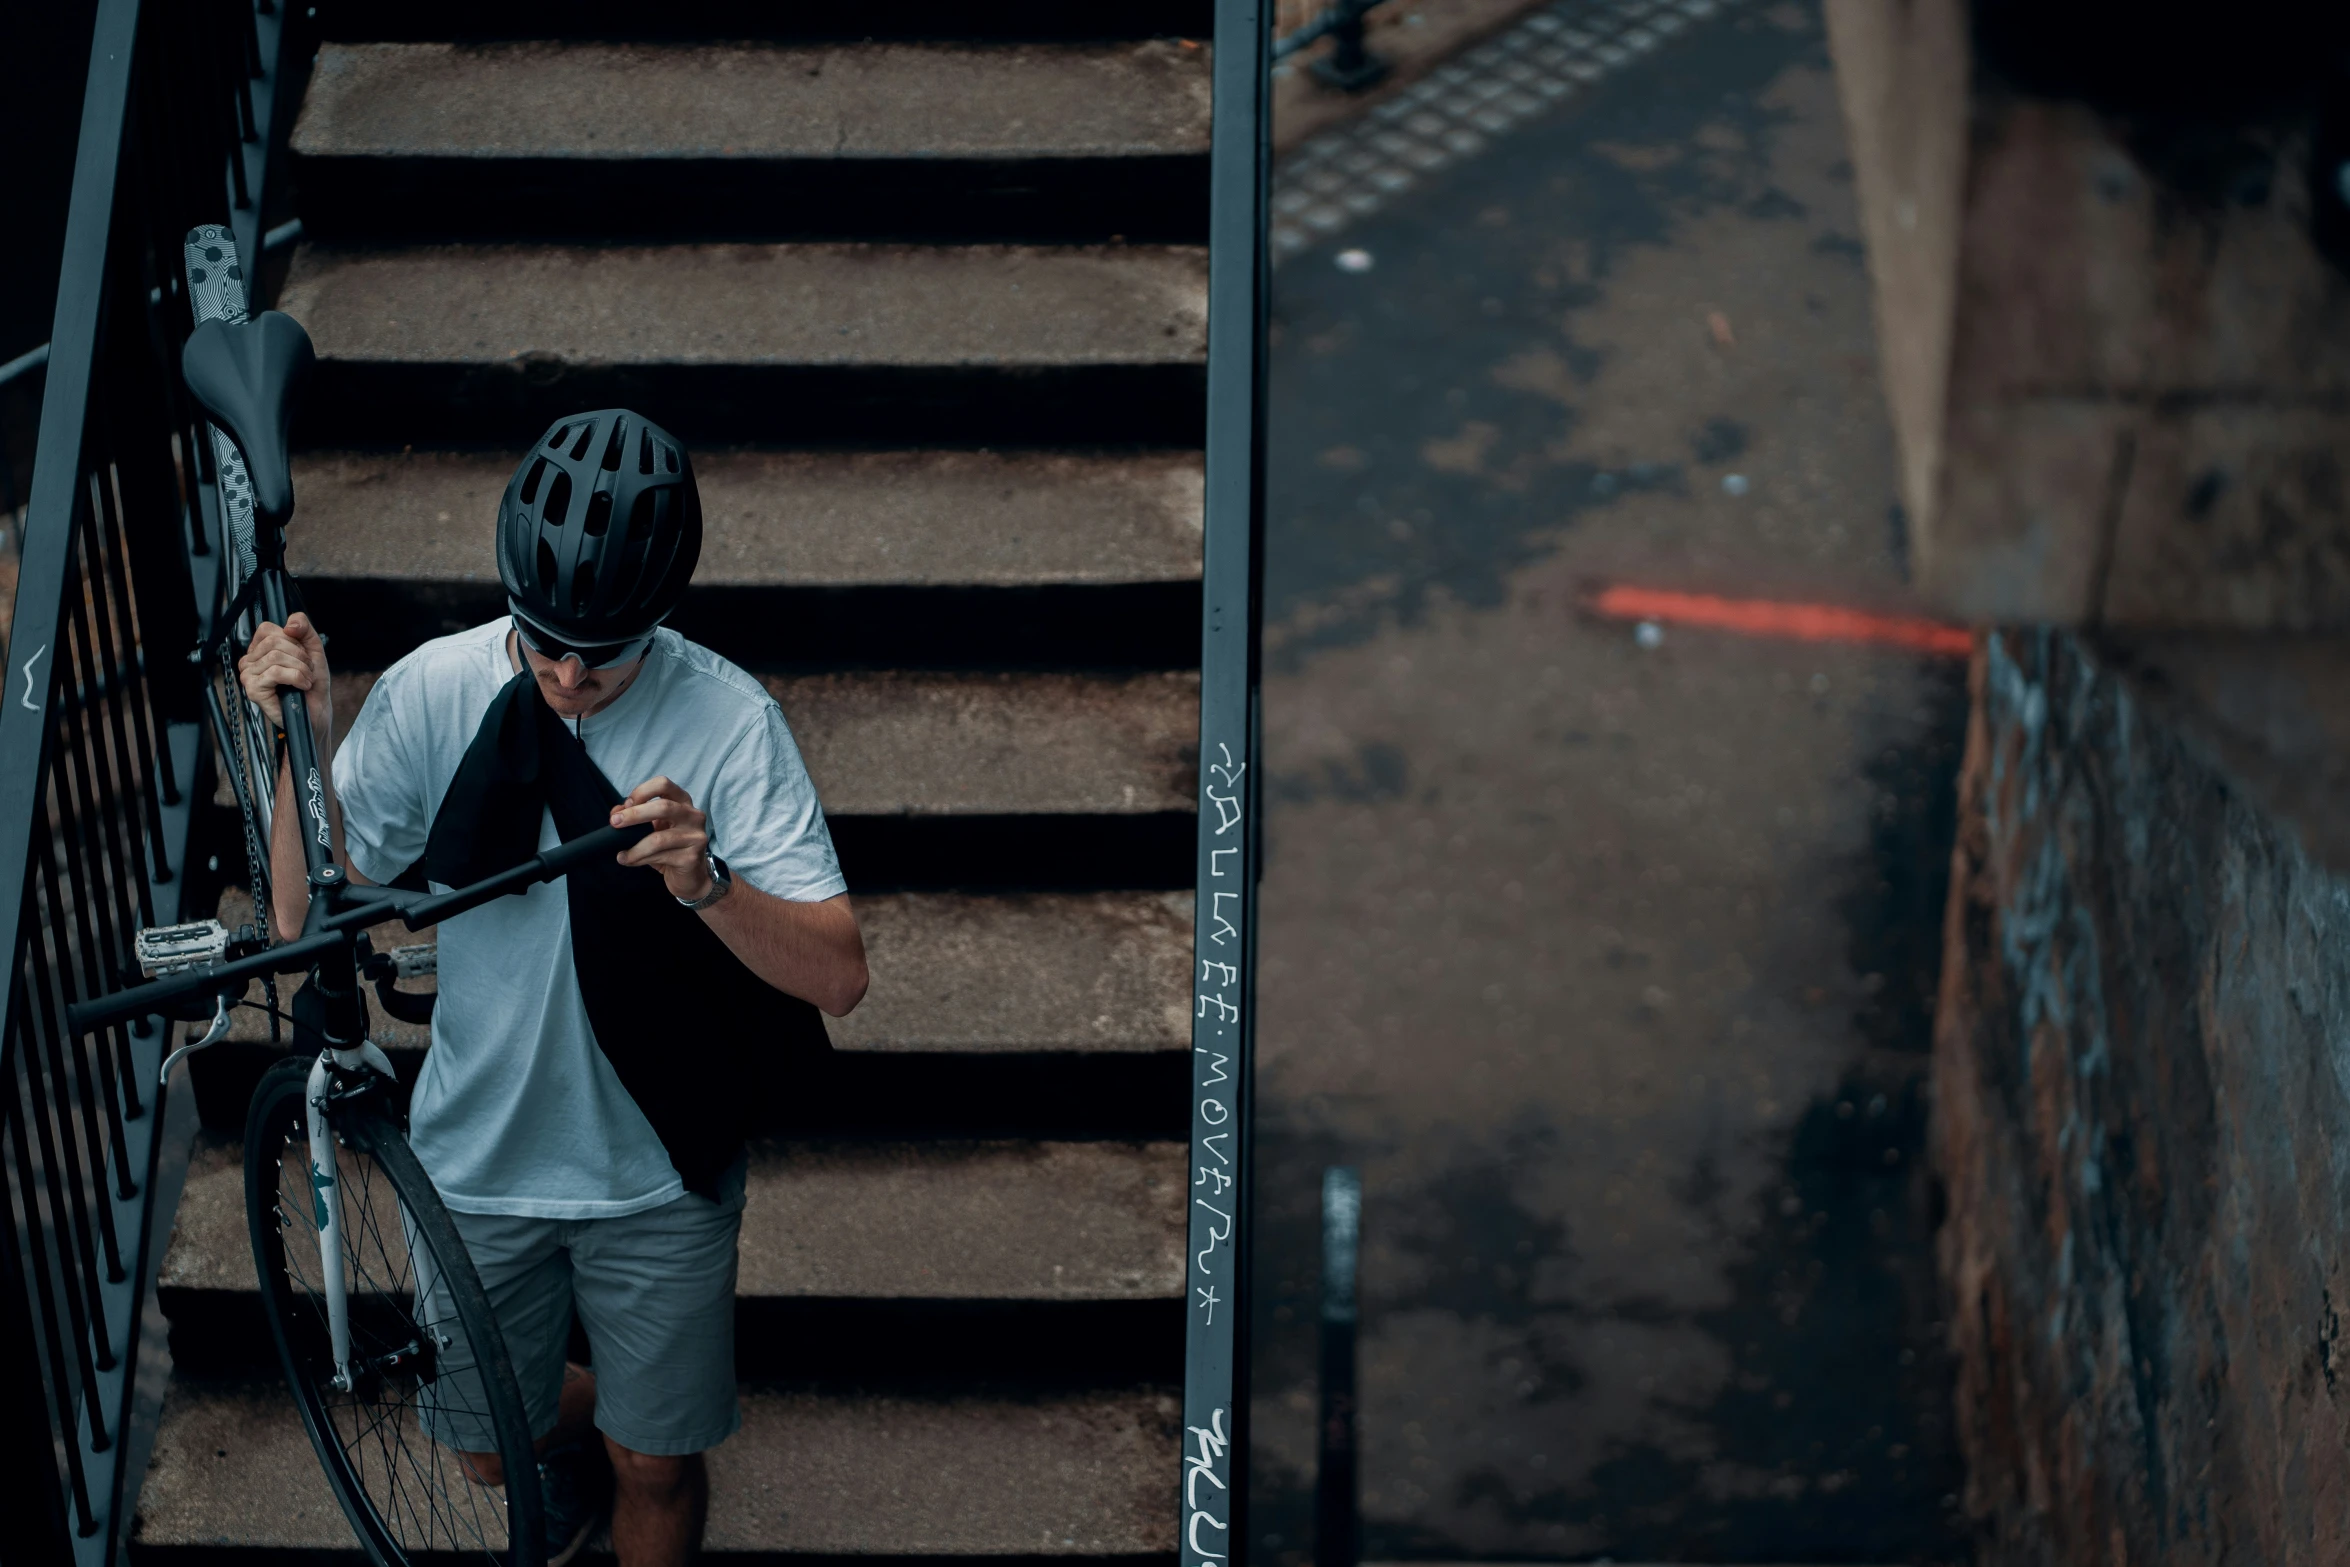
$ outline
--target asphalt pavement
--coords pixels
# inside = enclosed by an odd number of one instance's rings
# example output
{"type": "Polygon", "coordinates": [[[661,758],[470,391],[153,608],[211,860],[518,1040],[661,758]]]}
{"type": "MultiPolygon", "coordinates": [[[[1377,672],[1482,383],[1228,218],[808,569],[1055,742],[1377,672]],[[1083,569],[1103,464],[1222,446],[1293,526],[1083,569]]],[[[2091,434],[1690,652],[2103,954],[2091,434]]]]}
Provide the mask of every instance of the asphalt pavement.
{"type": "Polygon", "coordinates": [[[1262,918],[1254,1543],[1260,1562],[1308,1560],[1315,1428],[1316,1203],[1324,1164],[1363,1170],[1362,1496],[1366,1558],[1933,1562],[1961,1555],[1923,1101],[1965,698],[1961,660],[1854,641],[1805,641],[1606,618],[1589,605],[1611,583],[1912,615],[1849,162],[1817,6],[1789,3],[1717,14],[1283,263],[1276,274],[1267,597],[1268,862],[1262,918]]]}

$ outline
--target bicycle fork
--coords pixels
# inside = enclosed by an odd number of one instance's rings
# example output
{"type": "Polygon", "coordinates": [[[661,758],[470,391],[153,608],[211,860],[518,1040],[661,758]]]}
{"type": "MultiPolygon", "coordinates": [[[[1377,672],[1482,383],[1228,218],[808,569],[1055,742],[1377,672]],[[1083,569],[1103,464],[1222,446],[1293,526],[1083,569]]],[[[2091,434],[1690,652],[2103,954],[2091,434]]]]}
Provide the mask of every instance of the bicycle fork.
{"type": "Polygon", "coordinates": [[[321,1051],[308,1076],[305,1095],[310,1186],[320,1251],[321,1288],[326,1302],[334,1370],[331,1384],[338,1392],[352,1392],[355,1382],[350,1362],[349,1308],[345,1276],[337,1184],[339,1166],[328,1113],[330,1089],[335,1072],[353,1073],[365,1066],[390,1078],[394,1073],[389,1059],[373,1042],[363,1041],[354,1049],[321,1051]]]}

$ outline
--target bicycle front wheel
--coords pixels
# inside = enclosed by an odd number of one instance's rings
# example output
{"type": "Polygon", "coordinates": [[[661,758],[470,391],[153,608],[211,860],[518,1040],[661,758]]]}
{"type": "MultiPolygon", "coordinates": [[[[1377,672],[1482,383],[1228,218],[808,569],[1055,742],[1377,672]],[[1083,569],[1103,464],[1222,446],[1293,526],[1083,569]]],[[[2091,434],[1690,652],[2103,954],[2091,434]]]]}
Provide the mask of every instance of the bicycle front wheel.
{"type": "Polygon", "coordinates": [[[248,1217],[264,1307],[290,1388],[337,1499],[371,1560],[382,1567],[453,1561],[543,1567],[545,1557],[538,1478],[526,1413],[490,1304],[454,1226],[378,1089],[333,1102],[329,1116],[338,1146],[336,1170],[313,1180],[306,1126],[307,1057],[281,1061],[265,1075],[250,1105],[245,1146],[248,1217]],[[332,1204],[348,1302],[349,1386],[337,1386],[321,1258],[321,1225],[332,1204]]]}

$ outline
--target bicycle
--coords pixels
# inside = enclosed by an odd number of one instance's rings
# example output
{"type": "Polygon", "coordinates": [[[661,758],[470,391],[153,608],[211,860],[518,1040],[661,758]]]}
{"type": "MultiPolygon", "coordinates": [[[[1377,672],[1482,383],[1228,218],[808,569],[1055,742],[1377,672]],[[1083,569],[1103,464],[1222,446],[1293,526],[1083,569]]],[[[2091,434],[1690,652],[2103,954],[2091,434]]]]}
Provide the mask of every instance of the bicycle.
{"type": "MultiPolygon", "coordinates": [[[[412,931],[563,874],[595,854],[616,854],[650,830],[601,828],[464,888],[437,893],[356,884],[334,858],[319,758],[301,691],[281,687],[282,744],[302,815],[308,911],[299,937],[270,943],[266,807],[277,777],[276,747],[255,745],[256,712],[239,697],[211,703],[217,739],[243,812],[259,920],[236,934],[212,919],[140,931],[134,955],[148,982],[71,1006],[68,1025],[79,1034],[153,1015],[211,1025],[165,1058],[160,1073],[227,1036],[230,1012],[255,978],[305,973],[290,1005],[297,1046],[316,1040],[315,1056],[293,1055],[266,1071],[248,1109],[245,1150],[247,1217],[264,1310],[281,1366],[337,1500],[377,1567],[403,1567],[454,1551],[512,1567],[543,1567],[542,1505],[528,1421],[492,1308],[448,1213],[407,1143],[392,1062],[366,1035],[365,979],[389,1014],[422,1022],[432,999],[397,987],[424,967],[414,951],[375,952],[366,931],[397,919],[412,931]],[[491,1488],[465,1453],[495,1453],[504,1481],[491,1488]],[[267,778],[254,777],[262,750],[269,750],[267,778]]],[[[299,598],[283,549],[294,500],[287,444],[292,398],[316,357],[300,324],[274,310],[246,319],[231,245],[224,230],[204,227],[189,236],[190,280],[200,319],[182,352],[182,378],[214,427],[224,527],[243,575],[205,653],[220,659],[254,613],[282,625],[299,598]]]]}

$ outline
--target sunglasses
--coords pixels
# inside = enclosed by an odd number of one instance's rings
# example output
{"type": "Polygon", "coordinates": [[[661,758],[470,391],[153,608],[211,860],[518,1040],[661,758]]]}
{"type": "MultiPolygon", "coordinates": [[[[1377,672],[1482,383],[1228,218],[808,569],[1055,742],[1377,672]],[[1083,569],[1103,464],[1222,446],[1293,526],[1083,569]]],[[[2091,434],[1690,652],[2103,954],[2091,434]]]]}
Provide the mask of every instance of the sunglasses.
{"type": "Polygon", "coordinates": [[[639,637],[620,642],[591,644],[574,644],[558,639],[517,616],[511,617],[517,635],[528,648],[541,656],[558,662],[568,658],[577,658],[586,670],[599,670],[627,663],[643,656],[653,640],[656,632],[650,630],[639,637]]]}

